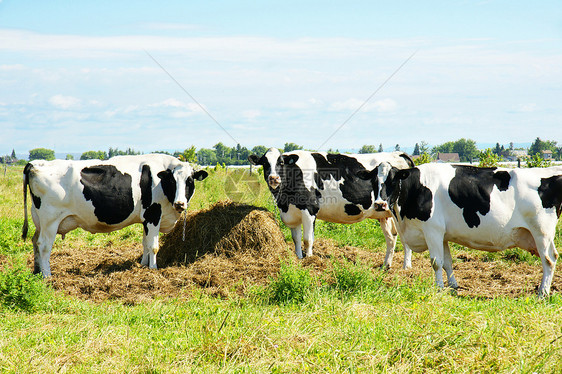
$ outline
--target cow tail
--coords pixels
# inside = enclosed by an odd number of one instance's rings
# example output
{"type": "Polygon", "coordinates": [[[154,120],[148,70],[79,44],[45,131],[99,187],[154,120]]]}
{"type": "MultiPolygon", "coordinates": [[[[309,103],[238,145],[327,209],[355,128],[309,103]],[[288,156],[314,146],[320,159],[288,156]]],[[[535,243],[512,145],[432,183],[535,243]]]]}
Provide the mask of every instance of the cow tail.
{"type": "Polygon", "coordinates": [[[26,241],[28,230],[28,223],[27,200],[27,192],[29,181],[29,173],[31,166],[29,162],[25,167],[23,173],[23,187],[24,209],[24,222],[22,230],[22,240],[26,241]]]}
{"type": "Polygon", "coordinates": [[[391,231],[392,235],[397,236],[398,234],[396,224],[395,218],[391,217],[387,219],[389,219],[391,223],[391,231]]]}

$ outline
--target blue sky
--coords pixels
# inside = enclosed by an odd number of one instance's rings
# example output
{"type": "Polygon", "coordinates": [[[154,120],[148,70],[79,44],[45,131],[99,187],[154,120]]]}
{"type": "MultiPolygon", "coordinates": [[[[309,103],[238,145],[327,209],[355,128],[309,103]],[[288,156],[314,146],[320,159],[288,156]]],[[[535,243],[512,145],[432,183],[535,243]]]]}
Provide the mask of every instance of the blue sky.
{"type": "Polygon", "coordinates": [[[423,140],[432,145],[467,137],[481,144],[529,143],[537,137],[562,142],[562,4],[558,1],[403,1],[293,1],[275,2],[253,1],[168,1],[164,5],[146,1],[21,1],[0,0],[0,154],[10,153],[13,147],[20,155],[35,147],[52,148],[59,154],[132,147],[143,152],[183,149],[191,145],[211,147],[218,142],[228,144],[279,146],[291,141],[312,149],[358,149],[364,144],[383,144],[387,150],[399,144],[404,150],[423,140]],[[416,55],[326,143],[325,142],[414,51],[416,55]],[[188,96],[186,90],[221,124],[226,133],[188,96]],[[182,87],[178,86],[145,52],[149,52],[182,87]]]}

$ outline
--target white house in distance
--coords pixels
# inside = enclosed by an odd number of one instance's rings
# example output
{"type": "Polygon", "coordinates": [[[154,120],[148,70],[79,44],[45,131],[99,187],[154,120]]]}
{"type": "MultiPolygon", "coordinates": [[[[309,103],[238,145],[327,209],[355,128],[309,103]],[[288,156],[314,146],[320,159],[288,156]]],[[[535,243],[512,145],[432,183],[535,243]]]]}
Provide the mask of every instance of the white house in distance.
{"type": "Polygon", "coordinates": [[[544,160],[552,160],[552,157],[553,155],[551,150],[543,150],[542,152],[542,156],[544,160]]]}

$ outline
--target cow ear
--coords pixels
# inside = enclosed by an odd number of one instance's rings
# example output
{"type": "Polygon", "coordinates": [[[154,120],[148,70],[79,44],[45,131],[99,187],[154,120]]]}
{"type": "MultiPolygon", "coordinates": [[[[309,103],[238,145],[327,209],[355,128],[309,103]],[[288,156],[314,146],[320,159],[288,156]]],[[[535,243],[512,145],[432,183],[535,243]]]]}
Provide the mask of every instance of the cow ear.
{"type": "Polygon", "coordinates": [[[374,169],[370,171],[368,170],[361,170],[356,173],[356,174],[359,179],[366,180],[371,180],[375,169],[374,169]]]}
{"type": "Polygon", "coordinates": [[[299,157],[298,155],[285,155],[287,156],[283,156],[283,158],[284,164],[288,165],[292,165],[296,163],[298,161],[299,157]]]}
{"type": "Polygon", "coordinates": [[[196,171],[193,175],[193,178],[196,180],[201,181],[205,179],[208,175],[208,173],[204,170],[198,170],[200,171],[196,171]]]}
{"type": "Polygon", "coordinates": [[[402,180],[407,179],[410,174],[410,170],[406,169],[400,169],[402,170],[397,170],[395,174],[395,178],[402,180]]]}
{"type": "Polygon", "coordinates": [[[156,175],[162,180],[166,180],[172,178],[172,174],[173,174],[171,170],[170,169],[166,169],[166,170],[160,172],[156,175]]]}
{"type": "Polygon", "coordinates": [[[258,155],[253,154],[249,156],[248,157],[248,161],[253,165],[263,165],[262,159],[257,156],[258,155]]]}

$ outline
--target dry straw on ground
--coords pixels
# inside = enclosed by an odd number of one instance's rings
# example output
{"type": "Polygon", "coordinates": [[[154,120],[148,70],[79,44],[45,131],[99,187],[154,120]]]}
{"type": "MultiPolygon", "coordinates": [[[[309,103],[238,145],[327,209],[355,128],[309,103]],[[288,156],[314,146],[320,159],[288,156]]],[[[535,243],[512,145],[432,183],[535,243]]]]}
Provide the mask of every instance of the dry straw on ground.
{"type": "MultiPolygon", "coordinates": [[[[161,250],[158,256],[159,269],[154,270],[139,266],[143,246],[119,247],[111,245],[103,248],[92,247],[73,249],[64,246],[54,251],[51,257],[53,276],[51,282],[54,288],[72,296],[97,302],[115,300],[128,304],[136,304],[156,298],[177,298],[190,297],[195,289],[221,297],[244,296],[251,286],[265,284],[278,273],[280,261],[298,261],[293,252],[293,246],[286,243],[279,226],[271,213],[261,208],[227,202],[220,202],[208,209],[190,212],[180,220],[172,232],[161,237],[161,250]],[[185,219],[185,242],[183,239],[185,219]]],[[[472,252],[463,252],[458,254],[454,265],[455,275],[460,286],[458,293],[461,297],[491,298],[501,296],[515,297],[523,295],[533,296],[541,278],[542,270],[540,265],[517,264],[500,261],[485,262],[472,252]]],[[[383,262],[385,252],[338,245],[332,240],[317,239],[314,245],[314,256],[302,260],[302,264],[318,277],[323,277],[330,271],[333,261],[342,258],[368,266],[377,272],[383,262]]],[[[433,272],[426,255],[413,254],[413,269],[405,270],[401,269],[402,252],[396,254],[393,268],[386,273],[385,281],[390,287],[422,277],[433,278],[433,272]]],[[[554,277],[552,291],[557,293],[562,283],[562,273],[558,272],[554,277]]],[[[30,268],[33,260],[30,254],[28,261],[30,268]]]]}

